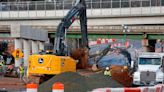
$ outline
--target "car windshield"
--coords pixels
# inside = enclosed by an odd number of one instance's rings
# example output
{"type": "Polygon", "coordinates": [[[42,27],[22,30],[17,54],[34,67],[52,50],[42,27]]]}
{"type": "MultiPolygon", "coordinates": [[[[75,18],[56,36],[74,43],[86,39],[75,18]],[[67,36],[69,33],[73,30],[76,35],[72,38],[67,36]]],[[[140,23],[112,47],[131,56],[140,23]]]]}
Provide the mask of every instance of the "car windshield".
{"type": "Polygon", "coordinates": [[[142,65],[147,65],[145,64],[154,65],[160,65],[161,63],[161,59],[159,58],[140,58],[139,60],[139,64],[142,65]]]}

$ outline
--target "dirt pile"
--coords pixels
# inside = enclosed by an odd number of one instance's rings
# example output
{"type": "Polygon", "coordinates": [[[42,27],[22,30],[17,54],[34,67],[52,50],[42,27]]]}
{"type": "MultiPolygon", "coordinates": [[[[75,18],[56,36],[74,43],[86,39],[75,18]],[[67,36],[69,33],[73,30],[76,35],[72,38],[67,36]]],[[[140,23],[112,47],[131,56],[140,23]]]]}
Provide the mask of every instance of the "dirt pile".
{"type": "Polygon", "coordinates": [[[77,73],[70,72],[66,72],[55,76],[49,80],[44,83],[42,83],[39,87],[39,88],[38,92],[52,92],[52,85],[56,82],[62,82],[64,85],[65,90],[63,91],[68,92],[84,92],[91,91],[92,89],[104,87],[124,87],[118,83],[114,80],[107,76],[104,76],[103,73],[94,74],[88,77],[83,76],[77,73]]]}

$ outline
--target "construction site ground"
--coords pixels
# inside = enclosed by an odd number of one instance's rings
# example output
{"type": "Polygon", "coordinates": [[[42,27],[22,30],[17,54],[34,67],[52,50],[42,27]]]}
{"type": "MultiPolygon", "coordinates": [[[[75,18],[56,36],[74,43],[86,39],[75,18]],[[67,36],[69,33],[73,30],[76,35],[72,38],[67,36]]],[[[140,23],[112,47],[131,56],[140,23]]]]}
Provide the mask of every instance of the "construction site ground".
{"type": "MultiPolygon", "coordinates": [[[[25,92],[26,90],[26,83],[19,78],[6,77],[0,76],[0,92],[25,92]]],[[[85,76],[89,76],[90,75],[95,74],[95,73],[95,72],[93,72],[92,72],[89,70],[78,70],[77,72],[81,75],[85,76]]],[[[30,81],[32,82],[32,81],[35,83],[37,82],[35,81],[39,81],[39,78],[37,77],[33,77],[33,80],[30,81]]],[[[99,72],[97,72],[96,73],[98,73],[101,72],[100,70],[99,72]]]]}
{"type": "Polygon", "coordinates": [[[0,92],[25,92],[26,88],[26,84],[21,80],[19,78],[5,77],[0,77],[0,92]]]}
{"type": "MultiPolygon", "coordinates": [[[[20,80],[20,78],[5,77],[0,76],[0,92],[25,92],[26,88],[26,83],[24,81],[20,80]]],[[[93,71],[92,73],[86,70],[79,70],[81,74],[87,76],[91,74],[93,74],[93,71]]],[[[39,79],[37,78],[33,79],[36,81],[39,79]]]]}
{"type": "MultiPolygon", "coordinates": [[[[104,76],[102,70],[94,72],[89,69],[79,69],[81,70],[77,70],[77,73],[69,72],[63,73],[55,76],[51,78],[51,79],[40,85],[39,86],[38,90],[40,91],[38,92],[51,92],[51,88],[54,82],[60,82],[64,83],[66,91],[67,92],[75,91],[76,92],[78,90],[79,92],[83,92],[90,91],[93,89],[101,87],[122,87],[124,86],[120,84],[126,83],[124,81],[128,82],[126,81],[128,80],[124,80],[120,78],[122,81],[117,80],[118,78],[116,79],[111,78],[113,77],[104,76]],[[87,86],[82,86],[82,85],[86,85],[87,86]]],[[[0,92],[25,92],[26,88],[26,83],[18,78],[6,77],[0,77],[0,92]]],[[[38,79],[40,78],[36,77],[30,82],[32,82],[37,83],[35,82],[40,80],[38,79]]],[[[124,79],[127,79],[127,77],[125,76],[126,78],[124,79]]],[[[116,76],[118,77],[117,73],[116,76]]]]}

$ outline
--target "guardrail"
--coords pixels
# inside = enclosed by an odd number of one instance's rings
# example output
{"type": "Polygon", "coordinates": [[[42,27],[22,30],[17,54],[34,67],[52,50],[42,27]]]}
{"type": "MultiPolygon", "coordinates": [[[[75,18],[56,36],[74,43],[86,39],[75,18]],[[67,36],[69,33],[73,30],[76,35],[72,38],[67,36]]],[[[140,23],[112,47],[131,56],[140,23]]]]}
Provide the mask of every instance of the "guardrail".
{"type": "MultiPolygon", "coordinates": [[[[164,27],[164,26],[128,26],[128,27],[130,31],[130,32],[135,33],[143,32],[156,33],[163,33],[164,27]]],[[[123,32],[123,27],[121,26],[104,26],[96,25],[94,26],[88,26],[88,28],[86,28],[90,31],[89,32],[95,31],[94,32],[98,31],[99,33],[100,29],[102,31],[119,32],[123,32]]],[[[38,28],[42,28],[49,31],[50,33],[57,29],[57,26],[33,26],[31,27],[38,28]]],[[[72,26],[70,27],[68,32],[75,32],[79,31],[80,33],[80,27],[78,26],[72,26]]]]}
{"type": "Polygon", "coordinates": [[[164,85],[162,84],[153,86],[141,87],[134,87],[120,88],[98,88],[91,91],[92,92],[164,92],[164,85]]]}
{"type": "MultiPolygon", "coordinates": [[[[28,1],[24,2],[26,1],[18,2],[1,2],[0,5],[0,10],[3,11],[13,11],[36,10],[62,10],[69,9],[73,6],[75,2],[74,1],[76,0],[54,0],[52,1],[28,1]]],[[[86,0],[86,5],[88,9],[93,9],[110,8],[126,8],[143,7],[149,7],[160,6],[164,6],[164,1],[162,0],[86,0]]]]}

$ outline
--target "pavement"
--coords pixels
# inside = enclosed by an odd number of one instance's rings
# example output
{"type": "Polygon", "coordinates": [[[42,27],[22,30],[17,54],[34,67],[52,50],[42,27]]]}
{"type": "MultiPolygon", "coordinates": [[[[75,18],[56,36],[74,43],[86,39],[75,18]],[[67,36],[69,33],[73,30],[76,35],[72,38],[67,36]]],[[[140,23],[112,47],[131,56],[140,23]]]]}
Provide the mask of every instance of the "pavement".
{"type": "Polygon", "coordinates": [[[23,81],[18,78],[5,77],[1,77],[0,80],[0,92],[25,92],[26,86],[26,85],[23,81]]]}

